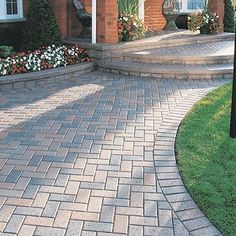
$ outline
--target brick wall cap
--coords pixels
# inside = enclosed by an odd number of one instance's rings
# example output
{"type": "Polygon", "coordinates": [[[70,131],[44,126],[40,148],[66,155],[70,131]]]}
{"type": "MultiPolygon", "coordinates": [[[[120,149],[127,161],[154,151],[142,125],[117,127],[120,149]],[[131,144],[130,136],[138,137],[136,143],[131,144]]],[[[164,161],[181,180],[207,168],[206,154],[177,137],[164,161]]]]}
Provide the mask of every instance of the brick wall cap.
{"type": "Polygon", "coordinates": [[[24,82],[29,81],[44,79],[63,75],[81,71],[88,69],[94,68],[96,67],[96,63],[94,62],[85,62],[74,65],[72,65],[64,67],[60,67],[52,69],[44,70],[36,72],[32,72],[23,74],[10,75],[6,76],[1,76],[0,82],[0,86],[4,84],[8,84],[24,82]]]}

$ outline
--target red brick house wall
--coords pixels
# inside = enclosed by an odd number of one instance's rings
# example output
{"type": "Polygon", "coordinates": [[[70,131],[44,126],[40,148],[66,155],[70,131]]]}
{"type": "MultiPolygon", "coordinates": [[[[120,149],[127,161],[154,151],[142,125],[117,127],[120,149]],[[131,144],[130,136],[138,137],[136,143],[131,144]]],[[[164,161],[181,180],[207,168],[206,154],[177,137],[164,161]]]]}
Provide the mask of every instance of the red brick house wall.
{"type": "Polygon", "coordinates": [[[97,41],[100,42],[113,43],[117,43],[118,41],[117,21],[118,15],[118,7],[117,0],[98,0],[97,3],[97,41]]]}
{"type": "MultiPolygon", "coordinates": [[[[117,0],[97,0],[97,42],[116,43],[118,40],[117,25],[118,8],[117,4],[117,0]]],[[[62,37],[77,36],[81,33],[82,27],[76,17],[76,11],[72,4],[72,0],[50,0],[51,4],[52,4],[56,19],[59,26],[62,37]]],[[[162,14],[162,6],[163,0],[146,0],[145,5],[145,22],[149,29],[155,31],[162,30],[166,23],[165,19],[162,14]]],[[[224,13],[224,0],[209,0],[209,7],[215,12],[223,19],[224,13]]],[[[80,0],[85,6],[86,10],[91,13],[92,0],[80,0]]],[[[23,0],[24,4],[24,14],[27,9],[27,0],[23,0]]]]}
{"type": "MultiPolygon", "coordinates": [[[[72,1],[70,0],[50,0],[50,1],[52,5],[55,16],[61,33],[62,37],[74,36],[78,36],[80,33],[82,29],[82,27],[76,17],[76,11],[72,4],[71,5],[72,1]]],[[[23,6],[24,16],[26,17],[28,5],[28,0],[23,0],[23,6]]],[[[90,1],[92,0],[83,0],[86,1],[86,6],[88,1],[92,2],[90,1]]]]}
{"type": "Polygon", "coordinates": [[[162,30],[164,27],[166,23],[165,19],[162,14],[162,6],[163,0],[147,0],[145,3],[145,23],[149,29],[153,30],[154,31],[162,30]]]}

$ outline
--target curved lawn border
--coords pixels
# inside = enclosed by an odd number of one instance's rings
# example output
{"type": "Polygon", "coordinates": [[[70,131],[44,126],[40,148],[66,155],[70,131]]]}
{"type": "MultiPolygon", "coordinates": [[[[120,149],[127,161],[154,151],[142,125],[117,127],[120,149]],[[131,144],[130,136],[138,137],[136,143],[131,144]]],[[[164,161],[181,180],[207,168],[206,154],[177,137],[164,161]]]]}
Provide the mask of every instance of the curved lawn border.
{"type": "Polygon", "coordinates": [[[219,81],[219,84],[214,87],[208,88],[199,88],[199,90],[181,102],[169,113],[160,126],[160,127],[156,136],[154,150],[154,157],[157,180],[157,184],[163,193],[166,199],[170,205],[174,213],[174,215],[185,227],[191,235],[222,235],[219,231],[208,219],[199,208],[190,195],[185,187],[179,172],[176,160],[175,151],[175,142],[178,129],[181,122],[193,106],[193,105],[210,92],[228,81],[219,81]]]}
{"type": "Polygon", "coordinates": [[[96,67],[96,63],[92,62],[83,62],[81,63],[64,67],[60,67],[53,69],[43,70],[38,72],[34,72],[22,74],[13,75],[5,76],[0,76],[0,90],[4,89],[19,88],[30,86],[32,86],[49,83],[74,78],[78,76],[89,72],[95,69],[96,67]]]}
{"type": "Polygon", "coordinates": [[[236,187],[235,183],[236,175],[235,169],[236,165],[236,142],[229,137],[231,96],[232,84],[230,83],[212,92],[197,103],[184,119],[180,126],[176,141],[176,145],[178,165],[181,175],[186,186],[194,199],[202,210],[219,229],[225,235],[236,235],[236,227],[235,223],[236,217],[236,187]]]}

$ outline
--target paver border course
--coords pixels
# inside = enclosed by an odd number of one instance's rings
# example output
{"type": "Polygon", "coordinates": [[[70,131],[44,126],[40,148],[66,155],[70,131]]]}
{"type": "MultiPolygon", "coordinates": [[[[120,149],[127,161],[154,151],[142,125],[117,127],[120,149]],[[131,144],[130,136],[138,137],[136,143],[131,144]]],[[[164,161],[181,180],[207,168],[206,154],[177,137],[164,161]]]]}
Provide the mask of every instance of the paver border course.
{"type": "Polygon", "coordinates": [[[64,80],[68,79],[75,78],[79,75],[81,75],[92,71],[96,69],[96,63],[94,62],[84,62],[79,64],[56,68],[52,69],[44,70],[38,72],[34,72],[22,74],[3,76],[0,79],[0,90],[5,89],[27,87],[28,85],[33,86],[41,84],[50,83],[64,80]]]}
{"type": "Polygon", "coordinates": [[[178,168],[175,150],[175,145],[177,133],[180,125],[183,119],[195,104],[211,92],[229,81],[225,81],[223,83],[216,85],[216,87],[208,89],[199,89],[198,93],[196,93],[184,100],[173,109],[163,121],[156,135],[154,150],[154,162],[157,178],[157,183],[176,216],[183,224],[192,236],[203,235],[222,235],[220,232],[208,219],[193,200],[186,188],[183,182],[178,168]]]}

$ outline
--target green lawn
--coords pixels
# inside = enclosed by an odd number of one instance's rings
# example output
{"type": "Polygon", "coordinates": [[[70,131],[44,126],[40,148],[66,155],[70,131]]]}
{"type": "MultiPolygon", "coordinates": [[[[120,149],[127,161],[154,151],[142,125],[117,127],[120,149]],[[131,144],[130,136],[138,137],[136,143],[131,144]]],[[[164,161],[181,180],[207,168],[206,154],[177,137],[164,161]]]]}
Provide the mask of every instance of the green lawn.
{"type": "Polygon", "coordinates": [[[194,107],[181,124],[177,137],[176,146],[178,162],[180,170],[183,180],[192,196],[198,205],[209,218],[225,236],[236,236],[236,140],[229,138],[231,94],[232,84],[228,84],[213,92],[199,102],[194,107]]]}

